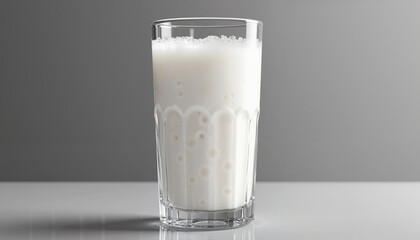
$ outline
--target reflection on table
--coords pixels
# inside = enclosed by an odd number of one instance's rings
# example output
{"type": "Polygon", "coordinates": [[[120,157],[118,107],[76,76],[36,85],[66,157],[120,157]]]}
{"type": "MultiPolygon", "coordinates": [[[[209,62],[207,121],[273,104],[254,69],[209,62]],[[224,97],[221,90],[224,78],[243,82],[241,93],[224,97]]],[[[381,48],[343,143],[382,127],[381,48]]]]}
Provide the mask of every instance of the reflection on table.
{"type": "Polygon", "coordinates": [[[251,223],[243,227],[229,230],[213,231],[180,231],[171,229],[161,226],[159,233],[159,240],[204,240],[221,239],[244,240],[254,240],[254,225],[251,221],[251,223]]]}

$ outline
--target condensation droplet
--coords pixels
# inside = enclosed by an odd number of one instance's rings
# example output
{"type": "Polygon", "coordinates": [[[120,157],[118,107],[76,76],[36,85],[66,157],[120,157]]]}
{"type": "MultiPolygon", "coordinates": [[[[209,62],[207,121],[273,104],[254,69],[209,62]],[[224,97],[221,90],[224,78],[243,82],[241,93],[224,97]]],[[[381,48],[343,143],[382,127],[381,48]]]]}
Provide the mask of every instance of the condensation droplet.
{"type": "Polygon", "coordinates": [[[178,95],[181,99],[184,95],[183,92],[179,92],[178,95]]]}
{"type": "Polygon", "coordinates": [[[191,184],[195,184],[196,182],[196,178],[194,177],[190,177],[188,180],[189,183],[191,184]]]}
{"type": "Polygon", "coordinates": [[[230,162],[225,162],[223,166],[225,170],[229,170],[228,171],[232,169],[232,163],[230,162]]]}
{"type": "Polygon", "coordinates": [[[209,121],[208,117],[203,114],[200,114],[199,119],[199,123],[203,126],[207,126],[209,121]]]}
{"type": "Polygon", "coordinates": [[[176,83],[177,87],[181,87],[182,86],[182,82],[181,81],[177,81],[176,83]]]}
{"type": "Polygon", "coordinates": [[[200,175],[204,178],[205,178],[209,177],[210,173],[210,172],[209,168],[205,167],[204,167],[200,169],[200,175]]]}
{"type": "Polygon", "coordinates": [[[179,138],[178,134],[175,134],[174,133],[173,138],[175,141],[179,140],[179,138]]]}
{"type": "Polygon", "coordinates": [[[193,150],[196,146],[196,140],[192,138],[190,138],[187,143],[187,147],[191,150],[193,150]]]}
{"type": "Polygon", "coordinates": [[[214,148],[210,148],[208,152],[208,157],[213,160],[218,158],[219,154],[219,152],[216,148],[212,147],[214,148]]]}
{"type": "Polygon", "coordinates": [[[177,162],[181,164],[184,163],[184,159],[183,155],[178,155],[177,158],[177,162]]]}
{"type": "Polygon", "coordinates": [[[203,131],[197,131],[195,135],[196,139],[199,141],[204,142],[206,139],[206,133],[203,131]]]}

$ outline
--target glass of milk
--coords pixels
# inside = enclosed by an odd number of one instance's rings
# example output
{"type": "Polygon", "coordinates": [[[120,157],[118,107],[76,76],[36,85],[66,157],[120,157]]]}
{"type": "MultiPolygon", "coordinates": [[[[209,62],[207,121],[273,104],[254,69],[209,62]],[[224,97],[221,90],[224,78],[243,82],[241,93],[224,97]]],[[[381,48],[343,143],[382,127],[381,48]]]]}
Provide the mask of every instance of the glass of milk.
{"type": "Polygon", "coordinates": [[[262,22],[256,20],[232,18],[178,18],[154,21],[153,26],[152,44],[154,92],[154,111],[157,151],[160,215],[161,221],[168,226],[187,229],[222,229],[238,227],[248,223],[254,218],[254,192],[256,169],[257,141],[258,123],[260,108],[261,61],[262,45],[262,22]]]}

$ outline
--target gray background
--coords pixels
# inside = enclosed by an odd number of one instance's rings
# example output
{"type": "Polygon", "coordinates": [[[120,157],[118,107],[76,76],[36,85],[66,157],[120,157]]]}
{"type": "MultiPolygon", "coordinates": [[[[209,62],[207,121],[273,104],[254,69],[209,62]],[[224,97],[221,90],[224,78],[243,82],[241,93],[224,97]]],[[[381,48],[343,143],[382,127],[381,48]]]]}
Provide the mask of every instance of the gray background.
{"type": "Polygon", "coordinates": [[[238,0],[116,1],[112,0],[66,1],[2,1],[0,3],[0,180],[156,180],[150,38],[150,22],[155,19],[186,16],[227,16],[253,18],[264,21],[263,61],[258,180],[420,180],[420,1],[382,0],[355,1],[331,0],[262,1],[238,0]]]}

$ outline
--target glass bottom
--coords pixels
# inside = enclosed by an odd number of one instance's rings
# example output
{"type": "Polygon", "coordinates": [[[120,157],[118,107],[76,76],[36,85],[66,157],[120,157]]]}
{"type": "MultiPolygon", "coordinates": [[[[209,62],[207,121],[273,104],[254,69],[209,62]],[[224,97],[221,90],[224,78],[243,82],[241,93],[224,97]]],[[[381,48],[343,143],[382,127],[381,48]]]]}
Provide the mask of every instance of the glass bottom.
{"type": "Polygon", "coordinates": [[[213,211],[187,210],[165,205],[160,202],[160,220],[168,227],[188,230],[186,229],[197,230],[219,230],[235,228],[247,225],[251,221],[253,220],[254,212],[254,201],[249,201],[251,202],[247,205],[236,209],[213,211]]]}

